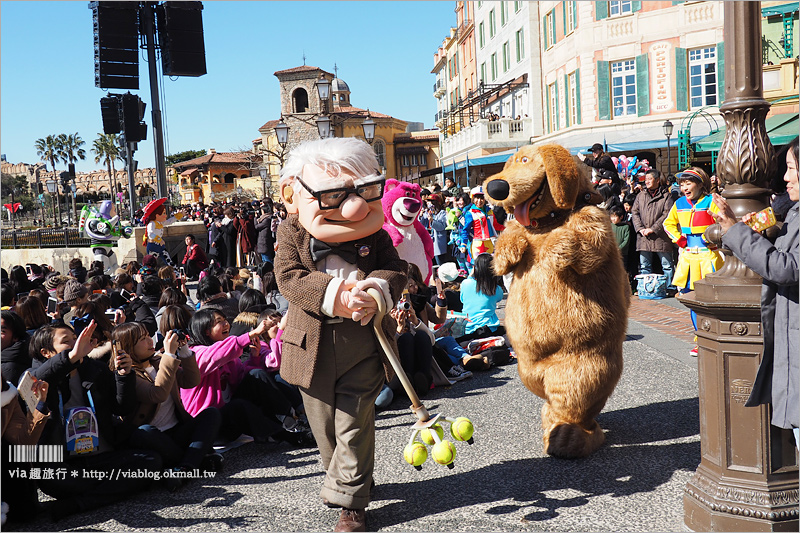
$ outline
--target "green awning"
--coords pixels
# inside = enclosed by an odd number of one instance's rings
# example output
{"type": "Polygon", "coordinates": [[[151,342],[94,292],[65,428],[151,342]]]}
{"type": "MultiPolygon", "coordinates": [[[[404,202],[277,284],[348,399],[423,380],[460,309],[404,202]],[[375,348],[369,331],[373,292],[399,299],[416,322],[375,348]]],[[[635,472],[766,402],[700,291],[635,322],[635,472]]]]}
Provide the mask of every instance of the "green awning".
{"type": "Polygon", "coordinates": [[[798,10],[798,6],[799,2],[793,2],[789,3],[762,8],[762,17],[777,16],[781,16],[785,14],[792,13],[798,10]]]}
{"type": "MultiPolygon", "coordinates": [[[[798,129],[799,126],[798,121],[800,115],[787,113],[773,116],[766,119],[765,124],[766,130],[772,144],[778,146],[787,144],[800,133],[798,129]]],[[[695,152],[719,152],[726,133],[724,126],[719,132],[704,138],[695,143],[695,152]]]]}

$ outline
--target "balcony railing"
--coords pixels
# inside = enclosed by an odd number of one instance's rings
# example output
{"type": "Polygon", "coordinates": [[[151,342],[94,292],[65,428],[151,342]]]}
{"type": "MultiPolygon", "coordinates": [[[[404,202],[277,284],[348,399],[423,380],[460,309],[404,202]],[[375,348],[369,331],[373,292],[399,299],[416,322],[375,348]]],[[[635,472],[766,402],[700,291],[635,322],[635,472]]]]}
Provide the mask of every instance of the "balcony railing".
{"type": "Polygon", "coordinates": [[[486,119],[480,119],[442,140],[441,148],[442,158],[446,157],[450,154],[461,153],[462,151],[484,146],[501,147],[505,145],[512,148],[519,144],[528,142],[533,133],[532,118],[523,118],[519,120],[513,120],[509,118],[502,118],[496,121],[490,121],[486,119]]]}

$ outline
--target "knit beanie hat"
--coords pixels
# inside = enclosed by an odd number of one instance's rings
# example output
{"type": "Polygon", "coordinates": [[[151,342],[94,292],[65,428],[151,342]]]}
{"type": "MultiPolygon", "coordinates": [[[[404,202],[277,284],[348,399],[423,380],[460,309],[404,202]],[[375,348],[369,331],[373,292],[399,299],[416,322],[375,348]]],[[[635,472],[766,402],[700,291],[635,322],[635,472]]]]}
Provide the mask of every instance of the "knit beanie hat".
{"type": "Polygon", "coordinates": [[[61,283],[63,283],[69,279],[68,277],[59,274],[53,273],[46,278],[43,284],[45,289],[49,291],[55,290],[57,286],[61,283]]]}
{"type": "Polygon", "coordinates": [[[88,289],[84,285],[80,283],[76,280],[69,280],[66,285],[64,292],[64,298],[63,298],[65,302],[71,302],[86,295],[88,293],[88,289]]]}

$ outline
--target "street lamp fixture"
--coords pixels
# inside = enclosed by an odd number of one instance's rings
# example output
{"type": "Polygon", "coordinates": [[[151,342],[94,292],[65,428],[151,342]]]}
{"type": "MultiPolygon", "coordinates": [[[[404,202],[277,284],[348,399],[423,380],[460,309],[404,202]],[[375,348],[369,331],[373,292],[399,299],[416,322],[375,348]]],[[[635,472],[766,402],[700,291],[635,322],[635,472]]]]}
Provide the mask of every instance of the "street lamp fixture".
{"type": "Polygon", "coordinates": [[[375,134],[376,123],[372,119],[369,113],[369,110],[367,110],[367,117],[361,124],[366,141],[370,144],[373,142],[375,134]]]}
{"type": "Polygon", "coordinates": [[[673,126],[674,128],[672,121],[666,120],[662,125],[664,133],[667,139],[667,174],[671,173],[670,172],[670,161],[671,163],[670,154],[670,138],[673,132],[673,126]]]}
{"type": "Polygon", "coordinates": [[[274,128],[277,137],[277,141],[281,148],[285,150],[288,140],[288,133],[289,127],[284,121],[283,117],[281,117],[280,121],[274,128]]]}
{"type": "Polygon", "coordinates": [[[330,95],[331,82],[322,75],[315,83],[318,93],[320,100],[326,103],[330,95]]]}
{"type": "Polygon", "coordinates": [[[325,139],[332,136],[331,125],[331,119],[326,115],[322,115],[316,119],[316,124],[318,128],[319,135],[321,139],[325,139]]]}

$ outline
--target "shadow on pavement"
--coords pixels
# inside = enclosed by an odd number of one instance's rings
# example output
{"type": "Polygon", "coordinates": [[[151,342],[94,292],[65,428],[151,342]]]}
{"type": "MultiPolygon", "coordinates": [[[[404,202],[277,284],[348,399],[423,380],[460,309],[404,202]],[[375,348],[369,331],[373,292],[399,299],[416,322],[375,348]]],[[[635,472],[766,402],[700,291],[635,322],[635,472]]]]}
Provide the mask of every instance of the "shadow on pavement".
{"type": "MultiPolygon", "coordinates": [[[[388,505],[370,511],[370,526],[379,529],[389,527],[435,514],[495,502],[504,502],[488,509],[486,519],[491,520],[491,515],[502,515],[530,508],[523,520],[544,521],[558,516],[561,509],[586,505],[591,498],[606,495],[616,498],[653,490],[670,481],[677,470],[695,470],[700,460],[700,440],[689,442],[665,443],[661,441],[699,435],[698,400],[693,398],[646,405],[602,414],[597,420],[607,431],[607,443],[591,457],[577,460],[539,457],[506,461],[459,474],[457,465],[452,475],[413,483],[381,484],[376,488],[374,500],[399,500],[388,505]],[[553,491],[565,491],[555,496],[553,491]]],[[[521,443],[520,454],[540,453],[541,442],[521,443]]]]}

